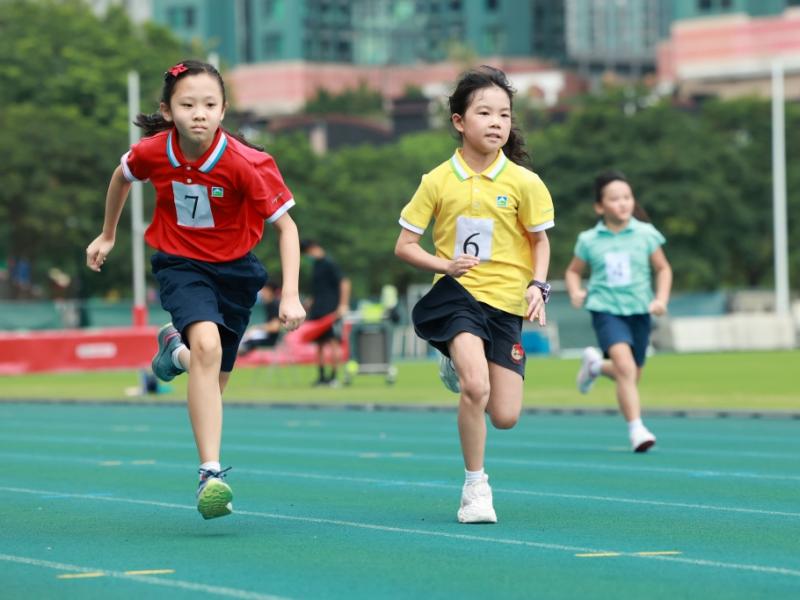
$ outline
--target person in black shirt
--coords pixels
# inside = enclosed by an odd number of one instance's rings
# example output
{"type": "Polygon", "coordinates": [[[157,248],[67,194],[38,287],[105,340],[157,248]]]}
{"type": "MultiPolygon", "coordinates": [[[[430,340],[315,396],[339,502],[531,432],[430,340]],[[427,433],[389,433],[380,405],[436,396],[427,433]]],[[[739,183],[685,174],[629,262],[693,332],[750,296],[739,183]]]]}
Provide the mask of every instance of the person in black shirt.
{"type": "Polygon", "coordinates": [[[261,347],[271,348],[276,345],[279,337],[281,324],[279,317],[279,308],[280,300],[278,296],[280,285],[270,280],[259,292],[260,300],[264,307],[264,323],[250,328],[244,335],[238,351],[239,356],[244,356],[256,348],[261,347]]]}
{"type": "Polygon", "coordinates": [[[313,265],[311,291],[312,299],[307,320],[312,321],[336,312],[338,319],[332,326],[321,333],[314,341],[318,347],[318,361],[319,375],[314,385],[325,385],[334,386],[338,385],[337,370],[341,360],[341,318],[349,311],[350,289],[350,280],[344,277],[338,265],[328,256],[323,248],[314,240],[307,239],[300,242],[301,253],[313,258],[313,265]],[[330,365],[330,374],[325,373],[326,357],[330,365]]]}

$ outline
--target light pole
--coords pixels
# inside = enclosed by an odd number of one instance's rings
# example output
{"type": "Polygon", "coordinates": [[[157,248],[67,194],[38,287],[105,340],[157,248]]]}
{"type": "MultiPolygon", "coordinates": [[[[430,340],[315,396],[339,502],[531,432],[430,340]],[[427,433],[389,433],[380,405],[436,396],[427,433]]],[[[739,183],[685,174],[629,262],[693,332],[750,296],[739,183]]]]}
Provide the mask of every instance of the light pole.
{"type": "Polygon", "coordinates": [[[790,313],[789,298],[788,249],[786,183],[785,129],[784,116],[784,78],[783,65],[780,59],[775,59],[772,64],[772,157],[774,256],[776,313],[787,317],[790,313]]]}
{"type": "MultiPolygon", "coordinates": [[[[131,188],[131,215],[132,237],[133,282],[134,298],[132,312],[132,326],[145,326],[147,322],[147,308],[145,296],[144,255],[144,243],[143,239],[144,229],[142,213],[143,211],[142,182],[133,182],[131,188]]],[[[129,143],[133,146],[139,139],[139,128],[133,123],[139,111],[140,88],[138,71],[129,71],[128,76],[129,143]]]]}

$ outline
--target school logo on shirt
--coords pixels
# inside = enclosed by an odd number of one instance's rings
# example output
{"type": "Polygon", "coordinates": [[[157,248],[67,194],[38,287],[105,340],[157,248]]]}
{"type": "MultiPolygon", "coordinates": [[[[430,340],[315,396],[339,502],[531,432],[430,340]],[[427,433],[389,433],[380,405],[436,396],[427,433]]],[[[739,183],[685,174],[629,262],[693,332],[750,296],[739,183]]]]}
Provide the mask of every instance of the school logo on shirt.
{"type": "Polygon", "coordinates": [[[497,207],[501,208],[505,208],[508,207],[508,196],[504,195],[498,195],[496,198],[496,203],[497,207]]]}
{"type": "Polygon", "coordinates": [[[211,193],[212,197],[224,197],[224,189],[221,187],[212,187],[211,189],[211,193]]]}
{"type": "Polygon", "coordinates": [[[520,364],[525,355],[524,350],[521,345],[522,344],[516,343],[512,348],[510,354],[511,360],[516,364],[520,364]]]}

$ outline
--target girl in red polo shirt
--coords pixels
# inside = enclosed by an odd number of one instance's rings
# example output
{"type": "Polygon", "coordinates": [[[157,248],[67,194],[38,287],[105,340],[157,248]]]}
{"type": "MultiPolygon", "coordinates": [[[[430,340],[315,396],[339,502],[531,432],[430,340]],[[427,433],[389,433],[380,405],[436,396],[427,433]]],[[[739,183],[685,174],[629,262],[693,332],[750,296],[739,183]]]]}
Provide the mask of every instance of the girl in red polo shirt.
{"type": "Polygon", "coordinates": [[[155,375],[166,382],[185,371],[189,373],[188,408],[200,460],[197,507],[206,520],[230,514],[233,495],[220,464],[222,421],[222,393],[232,371],[238,348],[258,292],[267,280],[267,272],[251,251],[261,238],[265,219],[278,231],[283,284],[278,317],[287,329],[297,329],[305,317],[298,290],[300,253],[297,227],[288,212],[295,203],[272,157],[220,127],[227,106],[224,82],[213,65],[187,59],[166,71],[159,112],[152,115],[139,114],[136,124],[144,129],[145,137],[124,154],[108,186],[103,232],[87,246],[87,266],[99,272],[115,243],[116,228],[132,181],[150,180],[156,191],[156,204],[153,218],[144,238],[156,251],[151,260],[153,273],[159,282],[161,304],[171,315],[173,321],[158,332],[158,350],[151,364],[155,375]]]}

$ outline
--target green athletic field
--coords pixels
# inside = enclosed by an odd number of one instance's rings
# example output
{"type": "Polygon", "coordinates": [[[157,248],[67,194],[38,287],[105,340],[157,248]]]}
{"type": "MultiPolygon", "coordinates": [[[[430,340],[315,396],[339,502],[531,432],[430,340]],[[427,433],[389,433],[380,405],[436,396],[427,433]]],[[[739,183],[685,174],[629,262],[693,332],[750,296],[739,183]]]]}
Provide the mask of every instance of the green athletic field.
{"type": "MultiPolygon", "coordinates": [[[[647,421],[660,440],[653,452],[636,456],[628,451],[625,427],[618,415],[528,413],[513,431],[490,431],[487,458],[499,524],[460,526],[455,518],[463,476],[453,410],[227,407],[225,415],[224,465],[233,465],[234,516],[204,522],[194,508],[196,456],[185,407],[165,405],[24,403],[0,402],[0,456],[4,467],[0,487],[0,570],[3,574],[2,598],[144,598],[556,598],[800,598],[800,418],[653,416],[647,421]]],[[[730,383],[716,380],[723,391],[730,383]]]]}
{"type": "MultiPolygon", "coordinates": [[[[800,351],[785,352],[751,352],[716,354],[658,354],[648,360],[640,387],[644,409],[687,410],[800,411],[800,386],[798,382],[800,351]]],[[[445,391],[438,379],[436,362],[397,362],[399,373],[396,385],[388,386],[381,375],[358,375],[351,386],[338,389],[312,389],[309,384],[317,377],[313,367],[266,367],[235,370],[225,396],[228,401],[279,403],[345,405],[349,404],[454,406],[457,401],[455,396],[445,391]]],[[[0,377],[0,399],[111,400],[126,399],[126,388],[137,387],[139,377],[136,372],[120,372],[11,376],[0,377]]],[[[525,407],[575,408],[588,407],[615,410],[613,382],[601,379],[589,395],[583,396],[576,391],[574,383],[578,360],[531,358],[526,371],[525,407]]],[[[184,402],[187,377],[178,377],[171,385],[171,392],[145,397],[147,401],[184,402]]]]}

